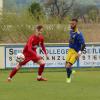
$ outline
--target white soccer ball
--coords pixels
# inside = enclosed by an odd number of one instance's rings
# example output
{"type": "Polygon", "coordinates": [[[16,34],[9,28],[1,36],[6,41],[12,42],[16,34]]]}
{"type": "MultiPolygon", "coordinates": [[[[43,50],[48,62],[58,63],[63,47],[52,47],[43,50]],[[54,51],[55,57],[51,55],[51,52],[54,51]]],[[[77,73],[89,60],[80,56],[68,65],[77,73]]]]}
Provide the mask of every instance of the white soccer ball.
{"type": "Polygon", "coordinates": [[[23,62],[25,60],[25,56],[21,53],[18,53],[16,56],[16,61],[19,62],[23,62]]]}

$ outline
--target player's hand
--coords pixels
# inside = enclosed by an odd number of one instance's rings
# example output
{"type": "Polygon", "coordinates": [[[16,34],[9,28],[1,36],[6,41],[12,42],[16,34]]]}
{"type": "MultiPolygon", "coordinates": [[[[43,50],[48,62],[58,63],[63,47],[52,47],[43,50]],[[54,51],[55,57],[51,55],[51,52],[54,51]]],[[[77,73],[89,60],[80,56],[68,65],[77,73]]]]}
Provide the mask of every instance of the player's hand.
{"type": "Polygon", "coordinates": [[[82,52],[80,50],[78,53],[78,59],[82,54],[82,52]]]}
{"type": "Polygon", "coordinates": [[[49,59],[48,55],[46,55],[46,59],[49,59]]]}

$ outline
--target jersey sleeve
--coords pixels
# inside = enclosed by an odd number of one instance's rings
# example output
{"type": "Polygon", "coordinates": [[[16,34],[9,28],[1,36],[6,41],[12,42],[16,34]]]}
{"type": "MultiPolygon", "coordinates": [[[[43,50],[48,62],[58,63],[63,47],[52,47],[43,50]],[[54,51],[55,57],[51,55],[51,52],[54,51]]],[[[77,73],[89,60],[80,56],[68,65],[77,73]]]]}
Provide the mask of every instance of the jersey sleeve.
{"type": "Polygon", "coordinates": [[[35,56],[33,57],[36,57],[36,53],[32,50],[32,44],[34,40],[34,37],[30,37],[27,44],[28,48],[28,51],[33,55],[35,56]]]}
{"type": "Polygon", "coordinates": [[[46,56],[47,54],[46,49],[44,43],[44,38],[42,37],[40,45],[42,49],[45,54],[46,56]]]}
{"type": "Polygon", "coordinates": [[[82,34],[80,33],[78,37],[79,43],[81,46],[81,50],[82,52],[85,48],[86,47],[84,38],[82,34]]]}
{"type": "Polygon", "coordinates": [[[82,34],[80,34],[78,38],[79,38],[79,43],[81,44],[85,44],[85,42],[84,38],[82,34]]]}

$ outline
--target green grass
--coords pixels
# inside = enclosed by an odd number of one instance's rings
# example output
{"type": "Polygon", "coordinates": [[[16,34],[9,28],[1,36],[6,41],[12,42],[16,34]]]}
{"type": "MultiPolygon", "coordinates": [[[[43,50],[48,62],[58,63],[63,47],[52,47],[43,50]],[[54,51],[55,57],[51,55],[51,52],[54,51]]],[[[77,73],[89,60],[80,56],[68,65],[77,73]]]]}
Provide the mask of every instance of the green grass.
{"type": "Polygon", "coordinates": [[[14,78],[12,82],[7,82],[6,79],[8,75],[9,71],[5,72],[1,71],[0,74],[0,100],[35,100],[100,100],[100,71],[77,71],[77,72],[72,78],[72,82],[71,84],[67,84],[65,81],[66,73],[64,72],[45,72],[44,77],[45,75],[48,79],[48,81],[46,82],[37,82],[36,79],[37,73],[17,73],[17,74],[14,78]]]}

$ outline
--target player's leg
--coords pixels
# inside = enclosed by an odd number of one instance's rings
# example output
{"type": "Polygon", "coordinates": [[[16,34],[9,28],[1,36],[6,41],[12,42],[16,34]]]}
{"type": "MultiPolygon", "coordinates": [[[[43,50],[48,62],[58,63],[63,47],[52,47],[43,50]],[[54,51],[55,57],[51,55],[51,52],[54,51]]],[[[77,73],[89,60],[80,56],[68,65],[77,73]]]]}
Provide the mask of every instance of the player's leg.
{"type": "Polygon", "coordinates": [[[67,74],[67,80],[66,78],[67,83],[70,83],[71,81],[72,67],[72,64],[70,62],[66,62],[66,67],[65,65],[67,74]]]}
{"type": "Polygon", "coordinates": [[[71,81],[72,68],[72,65],[75,63],[77,54],[74,50],[69,50],[69,51],[66,58],[66,66],[65,64],[67,75],[67,80],[66,78],[67,83],[70,83],[71,81]]]}
{"type": "Polygon", "coordinates": [[[40,81],[47,81],[47,79],[42,77],[43,71],[44,71],[45,63],[43,59],[41,59],[37,61],[37,65],[38,63],[40,65],[38,69],[38,73],[37,80],[40,81]]]}
{"type": "Polygon", "coordinates": [[[21,67],[20,64],[17,64],[15,68],[13,69],[9,75],[8,80],[9,81],[11,81],[12,78],[17,72],[21,67]]]}
{"type": "Polygon", "coordinates": [[[70,63],[69,64],[70,60],[70,59],[72,55],[72,49],[69,49],[66,57],[66,61],[65,65],[67,76],[67,80],[70,82],[71,81],[70,76],[72,72],[71,66],[73,65],[70,63]]]}
{"type": "Polygon", "coordinates": [[[28,61],[29,63],[30,59],[26,57],[24,61],[20,63],[18,63],[14,69],[10,72],[8,79],[8,81],[11,81],[14,76],[22,66],[23,65],[25,65],[28,61]]]}

